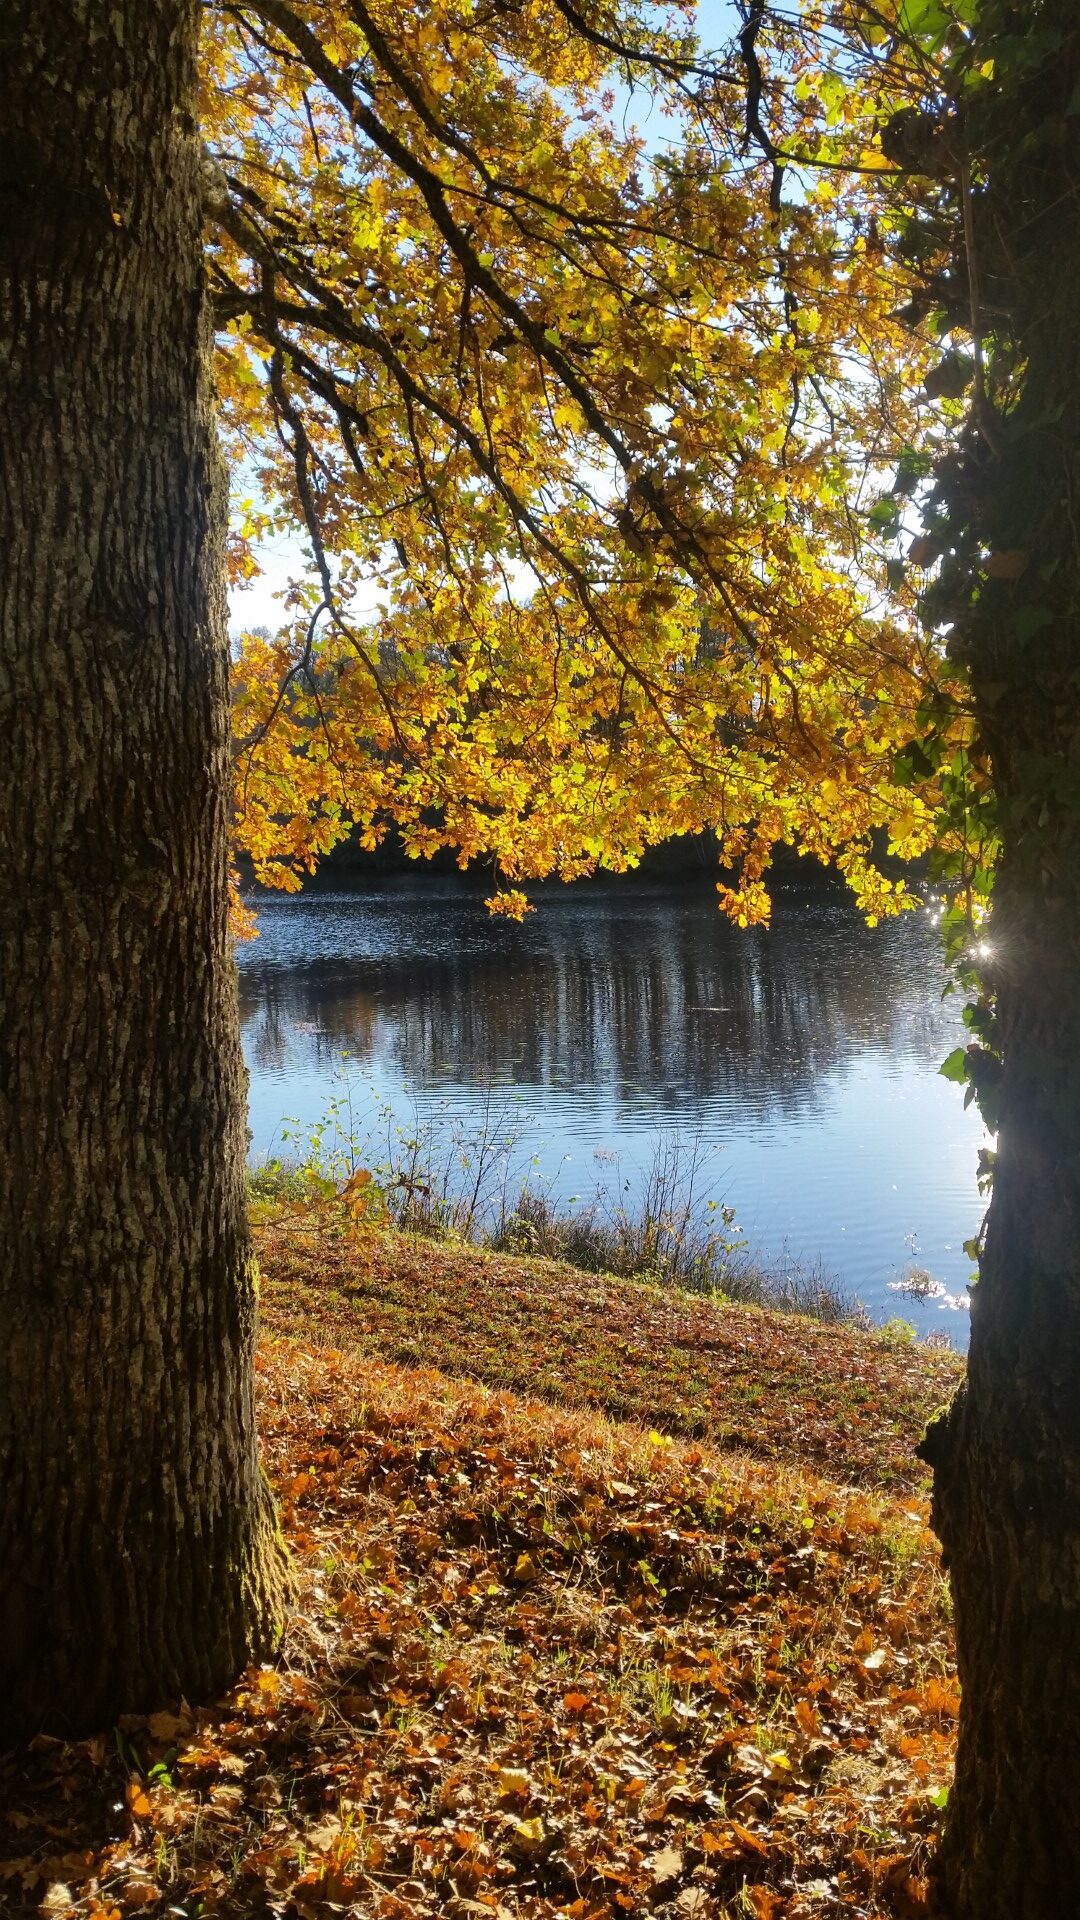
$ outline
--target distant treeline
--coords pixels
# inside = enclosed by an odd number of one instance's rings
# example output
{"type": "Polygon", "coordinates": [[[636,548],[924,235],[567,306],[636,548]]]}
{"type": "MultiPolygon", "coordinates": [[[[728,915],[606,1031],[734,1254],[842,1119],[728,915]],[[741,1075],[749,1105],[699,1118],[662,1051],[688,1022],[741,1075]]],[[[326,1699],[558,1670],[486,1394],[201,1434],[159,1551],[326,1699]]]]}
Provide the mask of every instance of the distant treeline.
{"type": "MultiPolygon", "coordinates": [[[[442,848],[431,859],[417,860],[408,857],[395,830],[391,828],[377,850],[364,849],[353,837],[342,842],[322,859],[318,871],[305,885],[316,888],[369,877],[403,874],[445,876],[459,872],[451,850],[442,848]]],[[[726,877],[719,865],[717,839],[712,832],[680,836],[647,850],[639,866],[626,874],[599,873],[596,878],[611,885],[719,879],[726,877]]],[[[842,879],[815,859],[801,856],[783,844],[776,849],[771,877],[779,885],[795,883],[817,890],[844,892],[842,879]]],[[[480,887],[490,890],[493,879],[489,863],[475,863],[463,877],[480,887]]],[[[237,858],[242,886],[246,889],[254,885],[250,861],[242,852],[237,858]]],[[[886,871],[900,871],[900,863],[880,855],[886,871]]],[[[562,882],[529,882],[529,890],[562,882]]]]}

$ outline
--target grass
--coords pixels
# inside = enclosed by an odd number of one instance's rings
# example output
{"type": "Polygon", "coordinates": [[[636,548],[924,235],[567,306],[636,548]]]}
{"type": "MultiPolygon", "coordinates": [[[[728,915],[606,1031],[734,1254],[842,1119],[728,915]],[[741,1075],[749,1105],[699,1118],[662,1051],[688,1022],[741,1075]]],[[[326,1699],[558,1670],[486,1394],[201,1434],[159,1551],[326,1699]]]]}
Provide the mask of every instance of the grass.
{"type": "Polygon", "coordinates": [[[481,1244],[494,1251],[545,1258],[587,1273],[647,1281],[705,1295],[721,1295],[727,1300],[815,1318],[827,1323],[867,1324],[859,1304],[819,1266],[794,1262],[771,1270],[756,1262],[738,1236],[731,1209],[721,1209],[719,1230],[694,1219],[691,1198],[668,1208],[655,1189],[655,1168],[640,1205],[634,1209],[597,1200],[572,1213],[558,1206],[546,1192],[527,1188],[481,1244]]]}
{"type": "Polygon", "coordinates": [[[297,1573],[282,1652],[217,1703],[168,1709],[81,1743],[42,1740],[0,1764],[0,1909],[5,1915],[198,1920],[609,1920],[657,1912],[672,1920],[815,1920],[824,1915],[911,1917],[929,1912],[928,1849],[950,1771],[957,1705],[947,1597],[910,1448],[924,1415],[957,1375],[954,1359],[868,1335],[584,1274],[567,1266],[350,1227],[340,1211],[272,1207],[257,1227],[265,1290],[258,1378],[264,1447],[297,1573]]]}
{"type": "Polygon", "coordinates": [[[290,1337],[345,1346],[404,1365],[423,1365],[560,1405],[601,1409],[611,1416],[765,1458],[800,1462],[841,1480],[902,1490],[926,1484],[912,1450],[928,1418],[954,1388],[962,1367],[958,1357],[843,1325],[827,1325],[661,1287],[589,1273],[564,1263],[401,1234],[392,1228],[354,1232],[341,1208],[269,1205],[257,1223],[266,1325],[290,1337]]]}

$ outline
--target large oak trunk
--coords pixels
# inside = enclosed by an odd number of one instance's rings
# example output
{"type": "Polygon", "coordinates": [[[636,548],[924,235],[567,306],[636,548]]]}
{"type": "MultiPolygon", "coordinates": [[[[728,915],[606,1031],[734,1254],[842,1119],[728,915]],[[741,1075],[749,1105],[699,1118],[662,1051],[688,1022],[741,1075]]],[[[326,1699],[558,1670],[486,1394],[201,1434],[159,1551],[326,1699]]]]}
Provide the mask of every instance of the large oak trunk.
{"type": "Polygon", "coordinates": [[[1047,61],[990,124],[988,185],[974,205],[984,275],[1016,341],[1016,403],[972,429],[944,490],[952,495],[957,550],[976,584],[954,633],[970,669],[983,742],[990,749],[1004,851],[995,885],[986,970],[997,1004],[996,1053],[981,1060],[982,1074],[997,1075],[998,1137],[994,1188],[973,1308],[968,1380],[948,1415],[931,1429],[924,1450],[935,1466],[935,1518],[952,1580],[962,1698],[957,1772],[947,1814],[941,1862],[950,1910],[962,1920],[1047,1920],[1080,1911],[1080,703],[1080,124],[1070,107],[1080,78],[1080,31],[1072,0],[1047,0],[1039,19],[1053,33],[1047,61]],[[978,558],[987,552],[1010,557],[999,569],[978,558]]]}
{"type": "Polygon", "coordinates": [[[0,29],[0,1371],[0,1728],[85,1727],[118,1711],[211,1692],[272,1641],[281,1597],[281,1555],[259,1464],[251,1398],[255,1292],[243,1191],[243,1084],[227,923],[228,727],[220,485],[206,372],[199,141],[195,115],[197,0],[7,0],[0,29]]]}
{"type": "Polygon", "coordinates": [[[1001,874],[993,921],[1004,1065],[995,1188],[974,1302],[968,1378],[946,1421],[931,1430],[925,1450],[936,1466],[934,1512],[952,1582],[962,1700],[957,1770],[947,1815],[942,1861],[950,1911],[961,1920],[1043,1920],[1075,1911],[1080,1897],[1080,1285],[1080,834],[1060,845],[1061,870],[1046,891],[1015,846],[1001,874]]]}

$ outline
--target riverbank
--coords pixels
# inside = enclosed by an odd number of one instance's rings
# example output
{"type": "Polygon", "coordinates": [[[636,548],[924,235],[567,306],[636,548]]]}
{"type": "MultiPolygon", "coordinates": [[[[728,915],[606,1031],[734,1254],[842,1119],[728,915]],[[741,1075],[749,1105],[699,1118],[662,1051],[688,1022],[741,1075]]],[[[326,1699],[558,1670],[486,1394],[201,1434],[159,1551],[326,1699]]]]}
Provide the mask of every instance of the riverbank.
{"type": "Polygon", "coordinates": [[[116,1735],[77,1743],[43,1740],[0,1764],[0,1906],[6,1914],[122,1920],[133,1914],[201,1920],[605,1920],[656,1913],[668,1920],[787,1920],[928,1913],[926,1862],[951,1763],[957,1701],[946,1596],[911,1444],[959,1370],[955,1357],[861,1333],[584,1275],[572,1268],[381,1232],[349,1233],[340,1212],[273,1208],[257,1222],[264,1330],[257,1362],[261,1433],[297,1578],[281,1654],[215,1705],[126,1718],[116,1735]]]}
{"type": "Polygon", "coordinates": [[[688,1291],[586,1273],[567,1264],[386,1231],[350,1233],[342,1210],[269,1205],[257,1210],[257,1243],[264,1282],[263,1323],[277,1335],[345,1347],[404,1366],[426,1366],[563,1407],[590,1410],[721,1448],[825,1472],[838,1481],[901,1492],[927,1483],[913,1449],[929,1417],[951,1392],[963,1371],[960,1358],[902,1337],[697,1297],[688,1291]]]}

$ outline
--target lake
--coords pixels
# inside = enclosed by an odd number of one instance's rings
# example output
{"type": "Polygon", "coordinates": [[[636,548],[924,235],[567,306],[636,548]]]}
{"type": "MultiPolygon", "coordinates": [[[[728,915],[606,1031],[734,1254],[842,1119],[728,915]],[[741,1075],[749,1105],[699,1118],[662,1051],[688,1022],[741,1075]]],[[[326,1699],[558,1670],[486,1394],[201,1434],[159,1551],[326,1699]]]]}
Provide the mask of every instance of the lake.
{"type": "Polygon", "coordinates": [[[567,1205],[584,1206],[599,1187],[631,1204],[659,1148],[695,1161],[696,1194],[732,1206],[751,1248],[766,1261],[820,1262],[880,1321],[897,1314],[965,1346],[968,1315],[953,1304],[971,1273],[962,1243],[977,1231],[983,1208],[974,1177],[982,1124],[936,1067],[964,1035],[958,995],[945,999],[938,937],[926,911],[871,930],[837,894],[779,891],[771,930],[738,931],[719,916],[711,883],[589,882],[543,890],[523,925],[490,918],[477,888],[463,880],[408,876],[379,879],[352,890],[257,898],[259,937],[237,951],[253,1158],[292,1151],[335,1101],[368,1163],[385,1156],[388,1133],[429,1125],[449,1144],[483,1130],[513,1137],[512,1174],[547,1184],[567,1205]],[[949,1298],[916,1301],[891,1289],[912,1263],[928,1270],[949,1298]]]}

